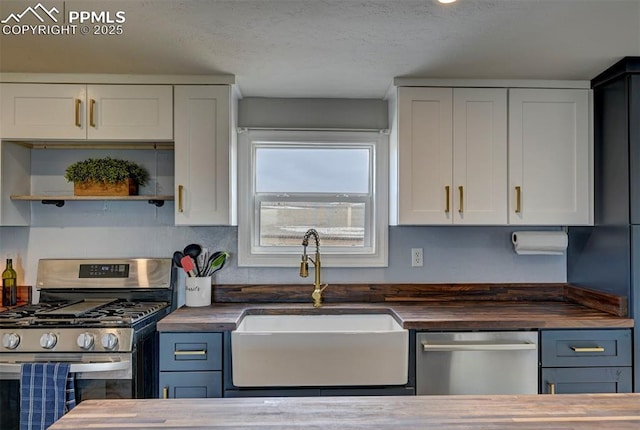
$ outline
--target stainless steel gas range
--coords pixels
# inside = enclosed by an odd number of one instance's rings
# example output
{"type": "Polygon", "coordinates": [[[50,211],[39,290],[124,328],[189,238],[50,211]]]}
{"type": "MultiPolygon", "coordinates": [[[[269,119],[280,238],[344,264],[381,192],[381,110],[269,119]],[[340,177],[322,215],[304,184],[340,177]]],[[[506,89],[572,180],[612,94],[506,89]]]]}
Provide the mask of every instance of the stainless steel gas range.
{"type": "Polygon", "coordinates": [[[44,259],[39,261],[36,286],[41,294],[39,303],[20,306],[0,313],[0,429],[18,428],[19,406],[19,379],[22,364],[36,362],[70,362],[75,378],[77,400],[109,398],[151,398],[157,394],[158,356],[158,337],[155,323],[171,311],[174,303],[174,273],[171,259],[134,258],[130,259],[44,259]]]}

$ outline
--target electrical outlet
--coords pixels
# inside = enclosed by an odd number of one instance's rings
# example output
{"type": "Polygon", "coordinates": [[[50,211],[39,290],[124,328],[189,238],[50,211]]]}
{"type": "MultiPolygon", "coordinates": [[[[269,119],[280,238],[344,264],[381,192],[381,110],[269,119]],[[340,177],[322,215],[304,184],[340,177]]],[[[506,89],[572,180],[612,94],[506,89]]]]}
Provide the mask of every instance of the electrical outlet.
{"type": "Polygon", "coordinates": [[[423,248],[412,248],[411,251],[411,263],[412,267],[422,267],[423,265],[423,248]]]}

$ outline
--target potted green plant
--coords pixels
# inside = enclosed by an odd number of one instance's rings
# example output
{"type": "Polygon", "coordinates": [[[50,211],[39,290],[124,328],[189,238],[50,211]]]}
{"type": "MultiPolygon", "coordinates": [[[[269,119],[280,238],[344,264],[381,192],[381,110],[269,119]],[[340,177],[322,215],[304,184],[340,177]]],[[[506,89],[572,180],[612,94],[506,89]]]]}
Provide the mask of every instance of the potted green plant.
{"type": "Polygon", "coordinates": [[[74,183],[74,194],[82,196],[108,196],[137,195],[139,186],[145,185],[150,175],[146,169],[134,162],[108,157],[103,158],[92,158],[74,163],[67,167],[65,174],[65,180],[74,183]]]}

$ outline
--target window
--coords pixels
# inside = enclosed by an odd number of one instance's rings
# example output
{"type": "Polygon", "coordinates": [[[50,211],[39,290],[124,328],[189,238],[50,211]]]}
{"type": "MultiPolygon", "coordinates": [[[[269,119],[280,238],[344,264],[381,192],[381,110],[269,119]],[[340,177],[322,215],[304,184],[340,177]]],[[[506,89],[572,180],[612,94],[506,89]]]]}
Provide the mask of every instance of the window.
{"type": "Polygon", "coordinates": [[[388,155],[387,136],[371,132],[349,132],[275,131],[253,130],[240,134],[239,158],[239,265],[244,266],[268,266],[295,267],[302,250],[302,238],[309,227],[318,230],[323,266],[387,266],[388,195],[387,175],[388,155]]]}

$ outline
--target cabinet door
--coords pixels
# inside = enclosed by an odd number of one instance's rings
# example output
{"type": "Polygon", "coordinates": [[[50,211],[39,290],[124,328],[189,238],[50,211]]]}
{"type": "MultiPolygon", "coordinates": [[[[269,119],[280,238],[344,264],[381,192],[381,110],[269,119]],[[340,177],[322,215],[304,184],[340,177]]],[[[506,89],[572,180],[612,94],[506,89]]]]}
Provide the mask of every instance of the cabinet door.
{"type": "Polygon", "coordinates": [[[94,140],[173,140],[173,117],[172,86],[168,85],[88,85],[87,112],[87,138],[94,140]]]}
{"type": "Polygon", "coordinates": [[[597,367],[591,368],[585,367],[583,368],[543,368],[541,372],[541,394],[550,394],[607,393],[622,393],[631,392],[632,382],[631,373],[631,367],[597,367]]]}
{"type": "Polygon", "coordinates": [[[160,393],[159,398],[203,398],[222,397],[222,379],[221,372],[218,371],[214,372],[160,372],[159,381],[160,393]]]}
{"type": "Polygon", "coordinates": [[[511,89],[509,96],[509,224],[561,225],[587,225],[593,222],[592,175],[592,148],[589,129],[590,125],[589,90],[575,89],[511,89]]]}
{"type": "Polygon", "coordinates": [[[449,88],[424,88],[402,87],[398,90],[398,162],[399,166],[398,187],[399,208],[398,218],[399,224],[452,224],[452,173],[453,161],[452,138],[452,110],[453,90],[449,88]]]}
{"type": "Polygon", "coordinates": [[[203,86],[175,86],[175,184],[176,190],[175,225],[224,225],[230,223],[230,184],[229,180],[230,150],[230,86],[203,86]]]}
{"type": "Polygon", "coordinates": [[[86,86],[77,84],[13,84],[5,83],[0,85],[0,136],[4,138],[27,139],[86,139],[85,110],[86,86]]]}
{"type": "Polygon", "coordinates": [[[507,224],[507,89],[455,88],[453,94],[453,181],[454,187],[452,191],[453,211],[453,224],[507,224]]]}

